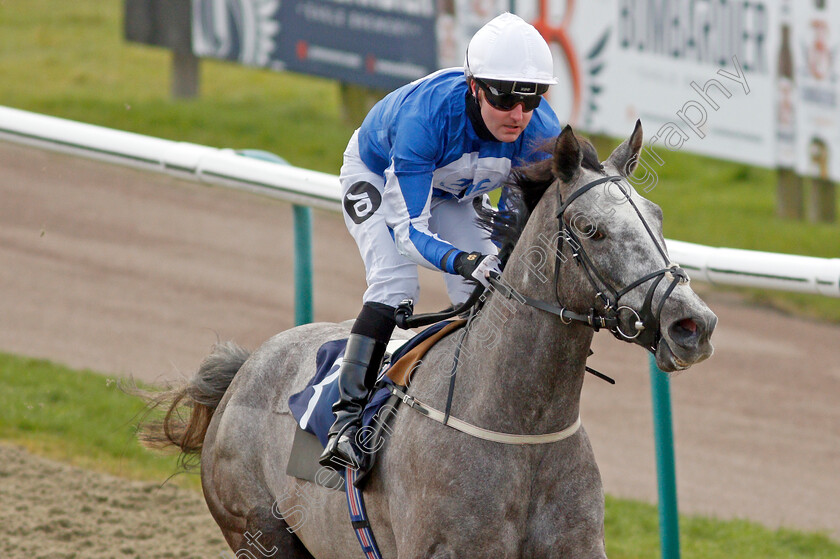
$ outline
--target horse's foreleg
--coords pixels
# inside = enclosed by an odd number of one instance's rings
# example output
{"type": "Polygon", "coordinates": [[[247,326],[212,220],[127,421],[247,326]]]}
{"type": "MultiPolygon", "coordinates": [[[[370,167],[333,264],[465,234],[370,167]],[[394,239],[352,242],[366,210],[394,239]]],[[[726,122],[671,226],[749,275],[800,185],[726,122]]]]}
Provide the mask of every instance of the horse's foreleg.
{"type": "Polygon", "coordinates": [[[285,521],[274,516],[269,508],[258,507],[248,512],[245,532],[240,536],[236,551],[236,558],[259,559],[267,558],[280,559],[314,559],[295,534],[289,531],[285,521]]]}

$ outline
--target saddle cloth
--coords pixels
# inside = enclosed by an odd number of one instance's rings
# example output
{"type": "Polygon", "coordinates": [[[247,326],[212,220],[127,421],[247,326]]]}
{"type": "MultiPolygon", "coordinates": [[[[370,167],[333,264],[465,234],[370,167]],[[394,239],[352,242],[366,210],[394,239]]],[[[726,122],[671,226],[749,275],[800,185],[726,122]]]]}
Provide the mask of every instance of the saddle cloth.
{"type": "MultiPolygon", "coordinates": [[[[316,359],[316,373],[303,390],[291,396],[288,402],[291,411],[301,429],[317,437],[322,449],[328,440],[327,434],[335,419],[331,406],[339,399],[338,386],[339,370],[346,346],[347,339],[328,341],[319,348],[316,359]]],[[[437,341],[465,324],[464,319],[438,323],[429,327],[407,341],[392,341],[388,349],[393,344],[397,346],[381,372],[376,389],[363,412],[363,426],[371,426],[377,413],[391,395],[387,385],[406,386],[417,362],[437,341]]]]}

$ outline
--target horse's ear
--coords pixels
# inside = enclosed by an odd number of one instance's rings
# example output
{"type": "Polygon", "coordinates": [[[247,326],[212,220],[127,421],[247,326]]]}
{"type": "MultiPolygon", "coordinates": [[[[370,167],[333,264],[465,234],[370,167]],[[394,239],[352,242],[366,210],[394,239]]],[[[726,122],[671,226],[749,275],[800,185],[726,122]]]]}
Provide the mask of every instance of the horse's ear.
{"type": "Polygon", "coordinates": [[[583,159],[583,152],[571,126],[567,125],[562,131],[556,140],[554,148],[554,156],[552,169],[554,176],[565,182],[570,182],[578,171],[583,159]]]}
{"type": "Polygon", "coordinates": [[[643,142],[643,133],[641,121],[637,120],[634,130],[630,137],[621,144],[614,150],[605,163],[605,165],[611,165],[618,170],[620,174],[626,177],[630,176],[635,170],[638,164],[639,154],[641,150],[643,142]]]}

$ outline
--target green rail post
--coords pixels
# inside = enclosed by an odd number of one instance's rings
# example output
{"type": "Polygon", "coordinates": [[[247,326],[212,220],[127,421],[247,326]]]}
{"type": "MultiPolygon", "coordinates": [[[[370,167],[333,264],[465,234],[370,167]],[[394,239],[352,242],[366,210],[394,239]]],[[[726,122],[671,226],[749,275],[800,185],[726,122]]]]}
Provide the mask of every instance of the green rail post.
{"type": "Polygon", "coordinates": [[[669,377],[657,367],[654,355],[650,355],[650,370],[657,469],[659,504],[659,518],[662,559],[680,559],[679,527],[672,420],[672,414],[669,377]]]}
{"type": "Polygon", "coordinates": [[[295,250],[294,271],[295,293],[295,326],[312,322],[313,318],[312,255],[312,231],[311,208],[294,204],[294,236],[295,250]]]}

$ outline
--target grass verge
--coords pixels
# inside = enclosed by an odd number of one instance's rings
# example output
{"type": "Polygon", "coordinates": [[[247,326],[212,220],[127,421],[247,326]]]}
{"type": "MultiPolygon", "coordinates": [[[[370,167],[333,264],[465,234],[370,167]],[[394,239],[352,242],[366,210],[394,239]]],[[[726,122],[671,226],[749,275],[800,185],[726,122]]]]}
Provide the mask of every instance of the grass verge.
{"type": "MultiPolygon", "coordinates": [[[[78,371],[46,361],[0,353],[0,440],[20,445],[35,453],[82,467],[127,478],[162,482],[177,471],[177,454],[154,453],[141,447],[135,437],[136,424],[145,407],[141,400],[120,390],[116,380],[88,370],[78,371]]],[[[177,476],[170,481],[182,487],[200,488],[198,476],[191,473],[177,476]]]]}
{"type": "MultiPolygon", "coordinates": [[[[159,456],[141,448],[134,438],[135,424],[143,405],[140,400],[121,391],[114,380],[90,371],[77,371],[46,361],[0,353],[0,441],[19,444],[36,453],[94,470],[130,478],[162,482],[176,470],[175,456],[159,456]]],[[[765,559],[840,558],[840,545],[821,535],[785,530],[774,531],[746,521],[724,521],[684,515],[681,519],[682,551],[685,559],[765,559]]],[[[638,502],[607,497],[606,521],[608,552],[612,559],[646,559],[659,556],[658,518],[655,506],[638,502]]],[[[174,478],[174,483],[195,489],[199,487],[197,475],[183,475],[174,478]]]]}

